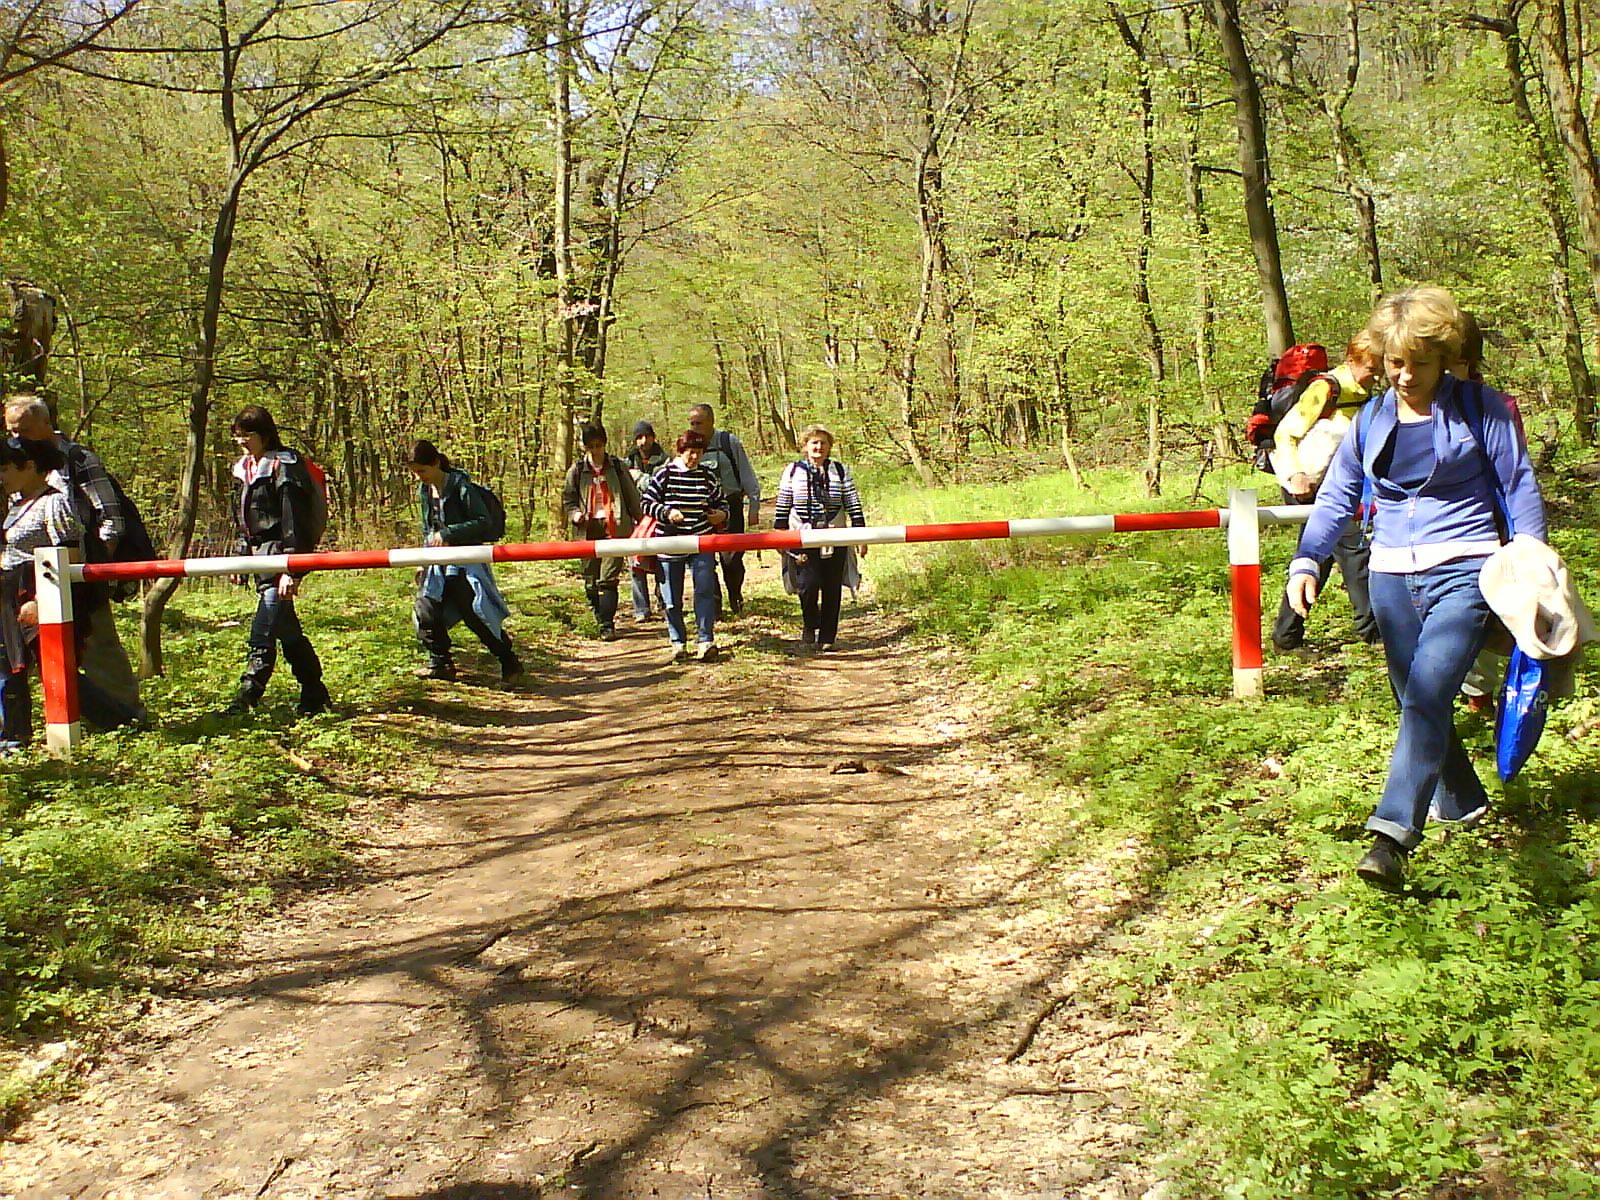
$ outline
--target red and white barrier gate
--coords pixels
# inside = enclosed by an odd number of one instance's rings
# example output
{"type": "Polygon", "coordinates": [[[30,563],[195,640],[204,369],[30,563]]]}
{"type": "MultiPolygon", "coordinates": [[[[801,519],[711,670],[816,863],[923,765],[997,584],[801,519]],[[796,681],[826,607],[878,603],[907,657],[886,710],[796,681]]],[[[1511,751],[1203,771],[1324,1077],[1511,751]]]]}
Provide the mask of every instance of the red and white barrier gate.
{"type": "Polygon", "coordinates": [[[1229,509],[855,528],[831,528],[715,535],[421,548],[165,560],[132,563],[68,564],[65,549],[51,548],[36,551],[41,631],[41,672],[45,697],[47,746],[53,753],[67,753],[80,736],[69,580],[96,581],[496,563],[669,554],[937,542],[1102,533],[1228,528],[1233,592],[1234,694],[1242,698],[1261,694],[1259,523],[1304,523],[1312,510],[1307,506],[1257,507],[1254,489],[1231,491],[1229,509]]]}

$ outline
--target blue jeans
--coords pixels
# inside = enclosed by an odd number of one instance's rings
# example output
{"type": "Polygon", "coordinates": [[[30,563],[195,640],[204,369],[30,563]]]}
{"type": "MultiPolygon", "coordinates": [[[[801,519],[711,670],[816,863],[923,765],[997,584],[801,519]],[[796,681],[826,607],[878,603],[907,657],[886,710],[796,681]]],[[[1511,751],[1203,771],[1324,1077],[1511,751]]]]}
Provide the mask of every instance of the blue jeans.
{"type": "Polygon", "coordinates": [[[1383,792],[1366,829],[1390,836],[1408,850],[1420,843],[1431,800],[1445,819],[1456,819],[1488,803],[1485,791],[1454,728],[1454,700],[1462,682],[1487,638],[1491,614],[1477,582],[1483,558],[1468,558],[1409,575],[1373,573],[1370,577],[1372,605],[1382,636],[1391,684],[1401,712],[1397,740],[1383,792]]]}
{"type": "Polygon", "coordinates": [[[694,593],[694,607],[698,641],[703,644],[714,641],[714,627],[719,598],[715,555],[708,552],[685,556],[661,557],[660,561],[663,567],[662,590],[670,640],[677,646],[687,641],[683,607],[686,570],[692,578],[694,593]]]}
{"type": "Polygon", "coordinates": [[[273,673],[279,644],[301,691],[301,707],[317,712],[328,703],[329,697],[323,682],[323,672],[318,656],[304,633],[292,598],[281,597],[277,591],[277,575],[255,576],[257,605],[247,641],[247,664],[240,681],[240,696],[251,704],[259,702],[273,673]]]}
{"type": "Polygon", "coordinates": [[[656,569],[650,573],[646,573],[630,570],[633,606],[636,618],[643,620],[648,617],[650,610],[650,578],[656,578],[658,591],[661,585],[662,572],[658,561],[656,569]]]}

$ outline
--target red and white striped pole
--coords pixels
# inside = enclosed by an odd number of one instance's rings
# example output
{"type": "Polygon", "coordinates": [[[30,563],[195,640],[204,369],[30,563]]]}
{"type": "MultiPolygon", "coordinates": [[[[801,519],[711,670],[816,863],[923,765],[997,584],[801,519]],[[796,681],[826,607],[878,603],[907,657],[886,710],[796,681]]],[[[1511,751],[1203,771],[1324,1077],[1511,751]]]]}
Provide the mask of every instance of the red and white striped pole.
{"type": "Polygon", "coordinates": [[[71,586],[73,567],[69,559],[74,550],[63,547],[42,547],[35,550],[35,570],[40,669],[48,753],[66,756],[81,737],[77,680],[77,661],[71,586]]]}
{"type": "Polygon", "coordinates": [[[1255,489],[1232,489],[1229,495],[1228,546],[1231,581],[1233,648],[1233,693],[1236,698],[1260,698],[1263,693],[1263,660],[1261,636],[1261,581],[1259,511],[1255,489]]]}
{"type": "MultiPolygon", "coordinates": [[[[357,569],[410,568],[433,565],[519,562],[707,552],[935,542],[1122,532],[1228,528],[1232,578],[1235,696],[1260,696],[1262,675],[1259,523],[1303,523],[1310,514],[1309,506],[1257,507],[1254,489],[1232,491],[1230,508],[1164,513],[1142,513],[878,527],[780,530],[739,534],[466,546],[226,557],[66,566],[64,556],[52,579],[102,581],[357,569]]],[[[64,613],[66,634],[41,642],[47,709],[62,719],[52,726],[52,748],[67,748],[77,740],[76,667],[70,630],[70,596],[63,586],[45,584],[41,567],[41,616],[46,586],[54,586],[56,612],[64,613]]]]}

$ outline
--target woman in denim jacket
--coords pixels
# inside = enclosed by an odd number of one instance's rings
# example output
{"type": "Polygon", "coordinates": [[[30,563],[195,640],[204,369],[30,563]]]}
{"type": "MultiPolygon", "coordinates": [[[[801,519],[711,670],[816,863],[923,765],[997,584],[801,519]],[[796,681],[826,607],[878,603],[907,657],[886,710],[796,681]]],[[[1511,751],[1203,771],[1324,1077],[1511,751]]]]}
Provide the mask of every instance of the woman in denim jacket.
{"type": "Polygon", "coordinates": [[[1420,843],[1430,807],[1440,820],[1474,824],[1487,809],[1488,797],[1453,727],[1453,698],[1487,637],[1492,615],[1477,582],[1482,562],[1502,544],[1495,483],[1504,495],[1515,532],[1545,540],[1545,521],[1539,488],[1505,402],[1495,391],[1449,374],[1462,349],[1464,315],[1446,290],[1420,286],[1386,297],[1374,311],[1367,328],[1393,386],[1362,411],[1332,461],[1291,567],[1286,596],[1297,613],[1306,614],[1318,593],[1318,564],[1327,557],[1346,521],[1357,511],[1369,480],[1375,508],[1370,568],[1372,601],[1400,714],[1398,736],[1384,788],[1367,826],[1376,839],[1355,869],[1365,881],[1389,891],[1401,889],[1406,857],[1420,843]]]}

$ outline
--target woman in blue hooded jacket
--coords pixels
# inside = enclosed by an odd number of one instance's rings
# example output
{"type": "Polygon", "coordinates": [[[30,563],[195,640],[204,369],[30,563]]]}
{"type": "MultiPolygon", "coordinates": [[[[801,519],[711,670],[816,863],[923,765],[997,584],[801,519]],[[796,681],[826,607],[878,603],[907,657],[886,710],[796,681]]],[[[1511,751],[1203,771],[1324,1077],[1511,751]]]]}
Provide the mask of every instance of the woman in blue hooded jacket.
{"type": "Polygon", "coordinates": [[[1454,696],[1488,636],[1492,617],[1477,580],[1484,560],[1512,533],[1546,539],[1542,497],[1504,399],[1480,383],[1457,380],[1449,371],[1460,356],[1465,325],[1462,311],[1444,289],[1420,286],[1386,297],[1374,311],[1367,328],[1393,386],[1363,409],[1332,461],[1291,567],[1285,595],[1296,612],[1305,615],[1318,594],[1318,570],[1370,484],[1374,509],[1370,570],[1372,601],[1400,714],[1398,734],[1383,792],[1366,827],[1376,838],[1355,869],[1365,881],[1390,891],[1402,888],[1406,857],[1418,846],[1431,809],[1440,820],[1473,824],[1485,813],[1489,800],[1454,728],[1454,696]],[[1512,522],[1503,530],[1496,486],[1512,522]]]}

